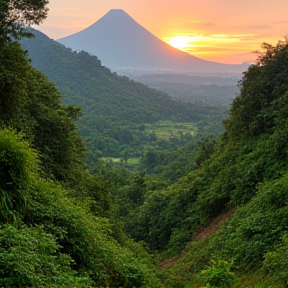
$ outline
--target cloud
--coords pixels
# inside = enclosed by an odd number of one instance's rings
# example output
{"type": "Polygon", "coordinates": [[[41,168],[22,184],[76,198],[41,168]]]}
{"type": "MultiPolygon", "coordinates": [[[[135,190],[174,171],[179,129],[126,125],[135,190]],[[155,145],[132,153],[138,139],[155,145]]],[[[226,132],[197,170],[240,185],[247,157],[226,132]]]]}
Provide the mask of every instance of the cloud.
{"type": "Polygon", "coordinates": [[[272,23],[258,24],[235,24],[228,25],[220,22],[219,23],[209,22],[198,22],[194,22],[184,23],[182,27],[183,35],[203,34],[206,37],[213,37],[216,35],[220,35],[219,37],[223,36],[223,38],[237,38],[243,41],[247,41],[251,40],[252,41],[263,37],[260,36],[266,37],[274,34],[275,27],[272,23]]]}
{"type": "Polygon", "coordinates": [[[288,21],[276,21],[272,23],[275,25],[284,25],[282,24],[287,25],[288,23],[288,21]]]}
{"type": "Polygon", "coordinates": [[[240,25],[241,29],[246,30],[250,30],[248,31],[254,30],[252,31],[259,30],[265,30],[272,29],[273,27],[272,25],[268,25],[265,24],[261,25],[245,25],[241,26],[240,25]]]}
{"type": "Polygon", "coordinates": [[[216,42],[229,43],[233,43],[241,41],[249,41],[255,39],[259,39],[253,34],[248,34],[242,33],[244,34],[212,34],[190,35],[191,42],[199,41],[204,42],[202,41],[209,42],[216,42]]]}
{"type": "Polygon", "coordinates": [[[204,30],[202,29],[206,30],[211,28],[215,26],[217,24],[210,22],[198,22],[194,21],[196,22],[189,22],[184,24],[184,27],[187,29],[204,30]]]}

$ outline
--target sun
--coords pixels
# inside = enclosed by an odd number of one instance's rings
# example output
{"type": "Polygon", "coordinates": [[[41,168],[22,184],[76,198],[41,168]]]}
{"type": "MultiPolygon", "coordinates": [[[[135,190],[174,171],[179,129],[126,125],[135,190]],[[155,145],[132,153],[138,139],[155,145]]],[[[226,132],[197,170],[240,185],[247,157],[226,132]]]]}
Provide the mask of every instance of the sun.
{"type": "Polygon", "coordinates": [[[185,36],[176,36],[172,38],[171,38],[167,41],[169,45],[173,46],[173,47],[178,49],[183,50],[188,47],[189,47],[189,37],[185,36]]]}

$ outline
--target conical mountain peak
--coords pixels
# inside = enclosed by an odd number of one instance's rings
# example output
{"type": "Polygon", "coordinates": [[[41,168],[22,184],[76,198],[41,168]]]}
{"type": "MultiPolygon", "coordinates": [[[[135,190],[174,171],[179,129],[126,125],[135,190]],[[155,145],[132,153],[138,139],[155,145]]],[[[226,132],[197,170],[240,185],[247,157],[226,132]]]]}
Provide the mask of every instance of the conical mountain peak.
{"type": "Polygon", "coordinates": [[[98,57],[104,65],[112,69],[128,67],[132,68],[141,69],[174,70],[183,70],[197,72],[226,72],[236,70],[243,70],[243,67],[237,67],[237,65],[226,65],[200,59],[196,57],[172,47],[158,38],[134,20],[131,16],[121,9],[112,9],[96,22],[87,28],[79,32],[67,37],[57,40],[62,44],[75,50],[84,50],[98,57]]]}
{"type": "Polygon", "coordinates": [[[125,10],[119,9],[112,9],[105,15],[110,14],[121,14],[130,15],[124,11],[125,10]]]}
{"type": "Polygon", "coordinates": [[[126,28],[125,26],[128,25],[132,26],[136,24],[137,25],[138,23],[127,13],[124,10],[120,9],[113,9],[109,11],[106,14],[93,24],[80,32],[87,30],[85,29],[90,29],[90,27],[92,27],[97,30],[99,26],[100,27],[111,30],[109,27],[115,27],[112,29],[121,29],[122,25],[126,28]]]}
{"type": "Polygon", "coordinates": [[[106,13],[100,20],[97,21],[100,21],[101,19],[110,18],[111,20],[115,19],[113,20],[126,19],[124,18],[129,19],[133,19],[130,15],[123,10],[121,9],[112,9],[106,13]]]}

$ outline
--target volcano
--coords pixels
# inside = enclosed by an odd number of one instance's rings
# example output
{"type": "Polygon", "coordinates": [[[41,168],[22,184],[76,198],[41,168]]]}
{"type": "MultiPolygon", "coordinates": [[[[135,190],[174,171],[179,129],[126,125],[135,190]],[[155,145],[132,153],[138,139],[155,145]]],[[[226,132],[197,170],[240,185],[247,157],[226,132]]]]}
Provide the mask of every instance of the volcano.
{"type": "Polygon", "coordinates": [[[86,51],[98,57],[104,66],[117,70],[117,68],[125,68],[163,70],[182,71],[211,73],[226,73],[241,72],[247,69],[247,64],[235,65],[218,63],[201,59],[173,47],[158,38],[139,24],[130,16],[125,11],[118,9],[113,9],[92,25],[85,29],[72,35],[56,40],[65,46],[77,51],[86,51]]]}

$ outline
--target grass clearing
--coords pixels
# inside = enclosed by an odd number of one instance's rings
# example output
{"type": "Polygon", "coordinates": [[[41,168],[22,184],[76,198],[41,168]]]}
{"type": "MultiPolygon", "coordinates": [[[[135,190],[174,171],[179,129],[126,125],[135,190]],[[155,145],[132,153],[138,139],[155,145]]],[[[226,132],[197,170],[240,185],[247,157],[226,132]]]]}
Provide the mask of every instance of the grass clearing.
{"type": "Polygon", "coordinates": [[[127,160],[127,164],[135,165],[139,164],[141,158],[130,158],[127,160]]]}
{"type": "Polygon", "coordinates": [[[183,134],[189,134],[193,136],[195,136],[197,132],[197,127],[195,123],[183,123],[168,121],[158,121],[157,123],[151,124],[145,124],[146,129],[146,132],[151,133],[155,133],[155,134],[159,140],[163,139],[167,140],[171,137],[180,137],[182,133],[183,134]]]}
{"type": "MultiPolygon", "coordinates": [[[[104,157],[100,159],[108,163],[113,163],[115,164],[123,162],[125,163],[124,159],[122,158],[105,157],[104,157]]],[[[134,158],[128,158],[126,164],[132,165],[136,165],[139,164],[141,158],[140,157],[134,158]]]]}
{"type": "Polygon", "coordinates": [[[119,163],[121,160],[121,158],[116,158],[108,157],[104,157],[100,159],[102,160],[109,163],[119,163]]]}

